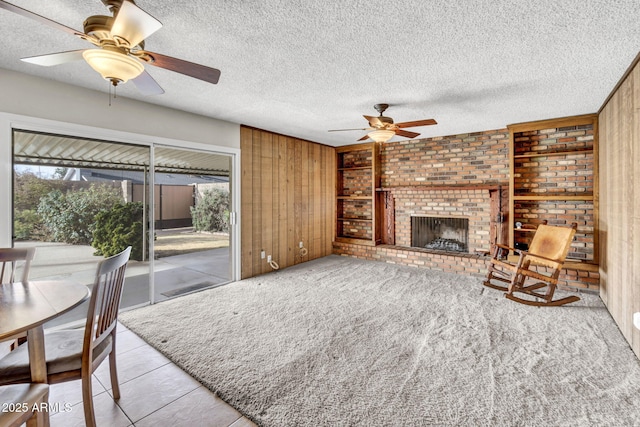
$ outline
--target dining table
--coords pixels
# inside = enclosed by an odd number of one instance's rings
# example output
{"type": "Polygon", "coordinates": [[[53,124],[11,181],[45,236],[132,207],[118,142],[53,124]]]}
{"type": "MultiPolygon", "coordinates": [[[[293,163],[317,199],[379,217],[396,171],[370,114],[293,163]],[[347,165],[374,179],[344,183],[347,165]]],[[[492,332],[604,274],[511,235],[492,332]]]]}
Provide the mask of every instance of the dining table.
{"type": "Polygon", "coordinates": [[[49,321],[73,309],[89,298],[90,291],[87,286],[71,280],[32,280],[25,282],[17,282],[0,285],[0,341],[10,340],[13,336],[22,334],[26,332],[31,374],[31,381],[37,383],[47,383],[47,375],[44,330],[44,324],[49,321]]]}

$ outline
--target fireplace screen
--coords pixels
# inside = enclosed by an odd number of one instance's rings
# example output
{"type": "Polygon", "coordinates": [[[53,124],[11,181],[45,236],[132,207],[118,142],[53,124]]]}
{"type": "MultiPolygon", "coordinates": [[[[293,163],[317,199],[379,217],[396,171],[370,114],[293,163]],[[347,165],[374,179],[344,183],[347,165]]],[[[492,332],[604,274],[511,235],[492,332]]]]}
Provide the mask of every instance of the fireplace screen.
{"type": "Polygon", "coordinates": [[[421,248],[454,252],[468,252],[468,219],[464,218],[451,218],[433,217],[413,216],[411,219],[411,246],[421,248]]]}

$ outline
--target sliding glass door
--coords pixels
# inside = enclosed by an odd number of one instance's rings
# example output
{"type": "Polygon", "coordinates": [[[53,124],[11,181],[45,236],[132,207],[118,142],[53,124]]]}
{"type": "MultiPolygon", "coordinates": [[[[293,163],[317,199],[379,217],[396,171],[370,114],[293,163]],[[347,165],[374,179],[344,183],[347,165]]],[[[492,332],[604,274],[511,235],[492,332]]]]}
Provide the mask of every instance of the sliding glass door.
{"type": "Polygon", "coordinates": [[[183,295],[227,283],[232,279],[230,237],[231,229],[229,222],[231,207],[230,177],[231,161],[228,155],[156,145],[154,149],[154,249],[154,300],[158,301],[183,295]]]}
{"type": "MultiPolygon", "coordinates": [[[[98,261],[121,250],[116,242],[126,241],[133,246],[132,257],[128,267],[121,308],[125,309],[174,297],[229,282],[233,279],[229,221],[231,209],[230,183],[231,159],[229,155],[157,145],[140,145],[21,130],[13,130],[13,245],[17,247],[33,246],[37,248],[30,272],[31,280],[71,279],[91,286],[98,261]]],[[[87,307],[82,306],[57,319],[55,324],[65,324],[84,319],[87,307]]]]}

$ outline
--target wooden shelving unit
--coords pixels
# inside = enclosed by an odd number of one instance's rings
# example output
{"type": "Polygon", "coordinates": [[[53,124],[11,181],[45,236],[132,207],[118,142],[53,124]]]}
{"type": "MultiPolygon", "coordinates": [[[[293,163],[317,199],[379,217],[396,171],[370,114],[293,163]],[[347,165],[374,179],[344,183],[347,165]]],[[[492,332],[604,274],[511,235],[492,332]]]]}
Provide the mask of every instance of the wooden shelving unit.
{"type": "Polygon", "coordinates": [[[579,116],[509,125],[510,135],[509,242],[512,247],[517,243],[527,243],[532,237],[537,225],[547,219],[550,225],[569,225],[573,222],[578,223],[578,231],[564,267],[597,272],[598,260],[598,156],[598,137],[597,114],[579,116]],[[515,228],[516,221],[525,224],[530,228],[515,228]]]}
{"type": "Polygon", "coordinates": [[[376,189],[380,184],[379,143],[367,143],[340,147],[336,149],[337,162],[336,199],[336,241],[340,242],[367,245],[375,245],[380,243],[380,225],[377,219],[378,211],[376,189]]]}

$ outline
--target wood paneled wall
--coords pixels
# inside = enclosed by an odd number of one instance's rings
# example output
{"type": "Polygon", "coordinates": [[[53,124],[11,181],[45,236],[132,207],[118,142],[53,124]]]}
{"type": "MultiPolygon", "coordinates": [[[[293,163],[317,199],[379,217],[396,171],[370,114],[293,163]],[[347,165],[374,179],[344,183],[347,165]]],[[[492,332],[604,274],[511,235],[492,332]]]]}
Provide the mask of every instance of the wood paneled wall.
{"type": "Polygon", "coordinates": [[[265,251],[282,268],[331,254],[334,234],[335,202],[335,148],[257,129],[241,126],[241,277],[246,278],[273,271],[266,259],[261,259],[261,252],[265,251]],[[305,256],[301,256],[300,241],[308,251],[305,256]]]}
{"type": "Polygon", "coordinates": [[[637,61],[633,67],[599,113],[600,157],[600,218],[599,222],[600,236],[600,270],[601,280],[600,295],[623,334],[631,345],[635,353],[640,357],[640,331],[633,327],[633,313],[640,311],[640,65],[637,61]]]}

